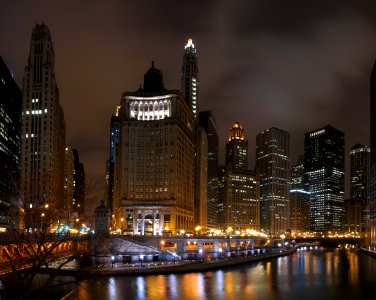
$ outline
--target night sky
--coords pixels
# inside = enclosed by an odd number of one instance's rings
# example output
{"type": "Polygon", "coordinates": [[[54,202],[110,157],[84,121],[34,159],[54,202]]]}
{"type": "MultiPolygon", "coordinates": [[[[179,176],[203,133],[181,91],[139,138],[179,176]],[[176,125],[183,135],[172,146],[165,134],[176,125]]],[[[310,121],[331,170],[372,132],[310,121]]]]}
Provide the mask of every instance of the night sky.
{"type": "Polygon", "coordinates": [[[0,53],[21,88],[24,68],[27,62],[31,32],[36,23],[43,22],[49,27],[54,45],[57,83],[60,90],[60,102],[64,111],[67,130],[67,143],[77,148],[88,178],[104,181],[105,162],[108,158],[110,118],[124,91],[136,91],[143,82],[143,75],[154,60],[157,68],[162,69],[166,89],[180,89],[180,75],[183,51],[188,38],[192,37],[198,53],[200,92],[199,97],[200,110],[212,110],[216,119],[220,136],[220,161],[224,161],[224,147],[229,129],[234,121],[238,121],[245,126],[245,133],[249,140],[250,166],[254,167],[256,134],[273,126],[291,132],[292,164],[304,147],[304,133],[329,124],[345,132],[346,159],[349,160],[349,149],[357,142],[369,145],[369,76],[376,57],[376,1],[323,0],[309,1],[243,0],[239,1],[201,0],[181,1],[70,0],[60,1],[1,0],[0,19],[0,53]]]}

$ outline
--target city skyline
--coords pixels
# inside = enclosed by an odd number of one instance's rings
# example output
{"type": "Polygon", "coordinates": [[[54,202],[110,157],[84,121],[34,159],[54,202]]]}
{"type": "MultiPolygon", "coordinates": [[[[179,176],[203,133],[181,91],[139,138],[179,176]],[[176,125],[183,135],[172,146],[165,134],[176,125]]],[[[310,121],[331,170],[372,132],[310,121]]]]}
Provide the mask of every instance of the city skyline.
{"type": "MultiPolygon", "coordinates": [[[[255,164],[255,146],[256,134],[273,126],[289,131],[291,138],[292,162],[304,151],[304,133],[329,124],[345,132],[345,153],[348,166],[350,148],[357,143],[369,145],[369,77],[376,55],[376,24],[371,18],[376,4],[366,0],[359,4],[351,4],[347,1],[343,2],[305,4],[295,1],[274,6],[266,4],[253,4],[252,9],[244,1],[235,6],[222,2],[208,2],[204,4],[193,1],[190,6],[168,2],[170,9],[166,12],[163,7],[152,3],[111,2],[111,5],[93,1],[89,4],[51,4],[41,0],[30,3],[21,0],[16,4],[7,4],[1,14],[0,33],[1,46],[0,53],[21,88],[26,63],[31,31],[37,22],[43,21],[50,29],[55,48],[56,76],[60,92],[60,101],[65,114],[67,129],[67,143],[78,149],[88,177],[94,176],[104,182],[105,166],[109,151],[109,120],[121,98],[122,91],[136,91],[147,68],[154,59],[157,68],[163,71],[166,89],[180,89],[181,55],[188,38],[192,38],[198,50],[198,63],[200,74],[200,110],[212,110],[219,128],[220,162],[224,162],[226,133],[235,120],[244,124],[246,137],[249,141],[249,164],[252,169],[255,164]],[[288,4],[293,4],[299,13],[288,12],[288,4]],[[178,17],[169,13],[178,9],[182,12],[178,17]],[[192,22],[186,22],[195,13],[192,22]],[[11,21],[17,15],[17,24],[11,21]]],[[[346,174],[350,171],[347,165],[346,174]]]]}

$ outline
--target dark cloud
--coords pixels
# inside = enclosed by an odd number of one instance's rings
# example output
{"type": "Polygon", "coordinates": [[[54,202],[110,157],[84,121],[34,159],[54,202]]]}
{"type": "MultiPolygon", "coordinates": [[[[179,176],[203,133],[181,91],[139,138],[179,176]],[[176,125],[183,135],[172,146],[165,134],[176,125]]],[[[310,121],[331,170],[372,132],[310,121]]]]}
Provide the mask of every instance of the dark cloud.
{"type": "Polygon", "coordinates": [[[296,0],[276,1],[215,1],[120,1],[34,1],[21,0],[3,3],[0,13],[0,52],[20,84],[29,49],[31,31],[35,24],[42,21],[50,28],[55,49],[56,74],[67,127],[67,142],[78,149],[88,175],[103,179],[105,162],[108,157],[109,131],[110,118],[120,100],[122,92],[136,90],[142,82],[144,72],[149,68],[151,60],[163,71],[166,88],[179,89],[183,49],[188,37],[192,37],[198,49],[200,80],[200,108],[214,111],[220,132],[221,156],[223,162],[227,133],[233,121],[240,121],[245,127],[250,146],[250,166],[254,165],[255,135],[261,131],[273,126],[289,131],[291,135],[293,162],[303,150],[304,133],[328,124],[346,132],[346,151],[356,142],[369,144],[369,75],[376,56],[376,1],[300,1],[296,0]]]}

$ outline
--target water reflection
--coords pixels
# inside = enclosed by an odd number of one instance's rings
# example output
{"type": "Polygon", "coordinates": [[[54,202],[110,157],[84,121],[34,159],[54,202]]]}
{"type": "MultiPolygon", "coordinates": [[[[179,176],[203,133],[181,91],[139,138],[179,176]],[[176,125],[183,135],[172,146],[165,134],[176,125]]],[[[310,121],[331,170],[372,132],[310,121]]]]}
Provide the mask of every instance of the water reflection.
{"type": "Polygon", "coordinates": [[[178,274],[145,276],[124,276],[85,280],[80,283],[71,299],[193,299],[297,299],[302,297],[306,300],[313,299],[358,299],[367,295],[366,299],[375,298],[376,292],[376,259],[354,251],[339,249],[318,249],[320,250],[299,251],[291,255],[268,261],[243,265],[238,267],[203,273],[178,274]]]}

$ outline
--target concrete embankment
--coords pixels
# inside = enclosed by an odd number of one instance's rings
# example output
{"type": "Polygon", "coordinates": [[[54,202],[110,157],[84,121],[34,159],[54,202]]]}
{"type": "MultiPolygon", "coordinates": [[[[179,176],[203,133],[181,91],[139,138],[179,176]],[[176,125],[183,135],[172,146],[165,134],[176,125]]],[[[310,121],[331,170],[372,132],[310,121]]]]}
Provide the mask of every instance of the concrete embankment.
{"type": "Polygon", "coordinates": [[[224,259],[207,261],[178,261],[174,263],[153,265],[153,264],[148,265],[148,264],[129,267],[121,264],[112,265],[110,264],[104,267],[93,267],[82,269],[64,269],[58,272],[62,274],[88,277],[93,276],[119,276],[140,275],[163,274],[180,273],[199,272],[224,268],[242,264],[256,262],[274,258],[291,254],[297,250],[294,248],[277,252],[278,253],[267,253],[254,256],[250,256],[236,257],[224,259]]]}

